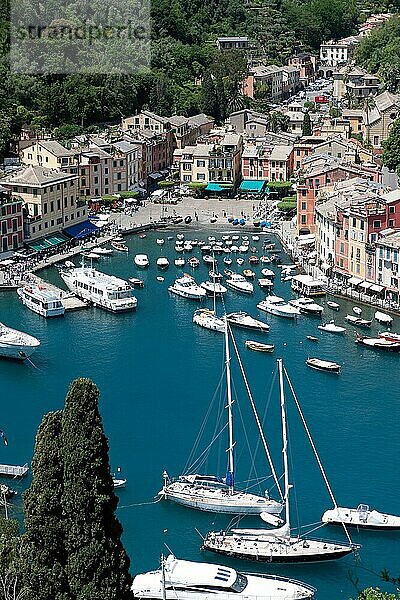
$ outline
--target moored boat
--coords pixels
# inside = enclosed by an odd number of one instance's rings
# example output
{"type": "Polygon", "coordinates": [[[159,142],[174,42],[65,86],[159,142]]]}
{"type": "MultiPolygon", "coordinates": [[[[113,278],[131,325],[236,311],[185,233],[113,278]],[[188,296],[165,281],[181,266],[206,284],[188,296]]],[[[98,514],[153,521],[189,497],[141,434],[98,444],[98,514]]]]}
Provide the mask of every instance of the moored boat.
{"type": "Polygon", "coordinates": [[[129,252],[129,248],[128,247],[124,242],[114,240],[112,241],[111,242],[111,246],[116,250],[122,252],[129,252]]]}
{"type": "Polygon", "coordinates": [[[169,286],[168,290],[173,293],[179,296],[186,298],[200,300],[206,296],[206,291],[197,284],[193,277],[189,275],[185,274],[183,276],[176,279],[173,285],[169,286]]]}
{"type": "Polygon", "coordinates": [[[92,267],[87,267],[82,263],[81,267],[73,268],[66,270],[62,270],[60,274],[67,287],[79,297],[90,302],[95,306],[114,312],[121,312],[135,309],[137,305],[137,300],[133,293],[133,288],[125,280],[96,270],[92,267]]]}
{"type": "Polygon", "coordinates": [[[370,327],[373,321],[369,320],[363,319],[362,318],[347,314],[345,317],[346,320],[352,324],[361,327],[370,327]]]}
{"type": "Polygon", "coordinates": [[[328,307],[332,309],[332,310],[336,310],[336,311],[340,310],[340,305],[337,303],[333,301],[328,300],[326,303],[328,307]]]}
{"type": "Polygon", "coordinates": [[[191,257],[188,261],[188,263],[191,268],[195,268],[199,267],[200,263],[199,259],[196,257],[191,257]]]}
{"type": "Polygon", "coordinates": [[[316,358],[308,358],[306,361],[307,366],[314,369],[328,372],[333,373],[339,374],[341,370],[341,365],[337,363],[316,358]]]}
{"type": "Polygon", "coordinates": [[[356,339],[356,343],[370,347],[383,350],[395,352],[400,352],[400,342],[392,341],[379,337],[377,338],[365,337],[357,335],[356,339]]]}
{"type": "Polygon", "coordinates": [[[365,504],[359,504],[357,508],[351,508],[339,507],[328,510],[322,515],[322,523],[328,523],[341,525],[343,523],[347,526],[376,530],[400,530],[400,516],[383,513],[376,510],[370,510],[369,506],[365,504]]]}
{"type": "Polygon", "coordinates": [[[270,328],[268,324],[261,321],[253,318],[247,313],[242,311],[228,314],[227,317],[228,321],[231,325],[246,329],[258,330],[261,331],[268,332],[270,328]]]}
{"type": "Polygon", "coordinates": [[[396,342],[400,342],[400,334],[393,332],[386,331],[384,332],[379,333],[379,337],[385,339],[389,341],[396,342]]]}
{"type": "Polygon", "coordinates": [[[30,285],[18,288],[17,293],[23,304],[32,311],[46,318],[61,316],[65,314],[65,307],[60,297],[50,290],[41,285],[30,285]]]}
{"type": "Polygon", "coordinates": [[[145,268],[149,266],[149,260],[147,255],[145,254],[136,254],[134,258],[134,262],[137,267],[141,268],[145,268]]]}
{"type": "Polygon", "coordinates": [[[169,262],[167,258],[165,257],[159,257],[156,262],[157,267],[161,269],[167,269],[169,266],[169,262]]]}
{"type": "Polygon", "coordinates": [[[255,272],[250,269],[244,269],[243,272],[244,277],[246,277],[248,279],[254,279],[255,275],[255,272]]]}
{"type": "Polygon", "coordinates": [[[311,315],[315,315],[320,316],[323,311],[323,307],[315,302],[311,298],[301,297],[294,300],[289,300],[289,304],[299,309],[302,313],[311,315]]]}
{"type": "Polygon", "coordinates": [[[215,312],[211,310],[203,308],[205,309],[199,309],[195,311],[192,319],[194,323],[206,329],[220,332],[224,332],[225,326],[224,320],[216,316],[215,312]]]}
{"type": "Polygon", "coordinates": [[[235,273],[231,273],[230,278],[226,280],[226,285],[232,289],[240,292],[248,294],[252,294],[254,289],[253,284],[245,279],[242,275],[235,273]]]}
{"type": "Polygon", "coordinates": [[[379,322],[387,325],[392,323],[393,319],[390,315],[387,314],[380,311],[376,311],[374,315],[375,319],[379,322]]]}
{"type": "Polygon", "coordinates": [[[29,358],[36,348],[40,346],[40,342],[36,337],[21,331],[8,327],[2,323],[0,323],[0,357],[22,360],[29,358]]]}
{"type": "Polygon", "coordinates": [[[295,318],[301,314],[299,309],[285,302],[283,298],[276,296],[270,295],[272,296],[267,296],[265,300],[257,304],[257,308],[264,311],[274,315],[283,317],[288,318],[295,318]]]}
{"type": "Polygon", "coordinates": [[[326,323],[322,325],[318,325],[318,329],[331,333],[336,334],[342,334],[346,332],[346,330],[344,327],[338,326],[335,324],[333,320],[332,320],[328,323],[326,323]]]}
{"type": "Polygon", "coordinates": [[[272,353],[274,350],[274,345],[272,344],[266,344],[255,341],[250,340],[246,340],[245,343],[245,347],[252,350],[262,352],[272,353]]]}
{"type": "Polygon", "coordinates": [[[233,597],[245,600],[305,600],[314,598],[315,589],[310,586],[294,580],[275,575],[257,574],[250,574],[237,571],[229,566],[196,562],[177,559],[171,554],[167,559],[161,558],[161,568],[135,576],[131,588],[134,600],[172,600],[178,598],[182,600],[232,600],[233,597]]]}
{"type": "Polygon", "coordinates": [[[213,295],[214,293],[218,295],[224,294],[227,292],[227,288],[217,281],[205,281],[200,284],[200,288],[201,286],[209,295],[213,295]]]}

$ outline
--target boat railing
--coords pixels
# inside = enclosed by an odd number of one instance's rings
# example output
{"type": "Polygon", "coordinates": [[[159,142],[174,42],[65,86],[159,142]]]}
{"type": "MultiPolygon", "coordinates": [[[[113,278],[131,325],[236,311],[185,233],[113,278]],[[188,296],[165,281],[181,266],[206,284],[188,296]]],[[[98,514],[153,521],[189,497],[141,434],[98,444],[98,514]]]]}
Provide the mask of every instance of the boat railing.
{"type": "Polygon", "coordinates": [[[284,582],[305,587],[311,591],[316,591],[316,588],[310,585],[298,580],[291,578],[284,577],[279,575],[271,574],[259,573],[255,573],[245,572],[244,575],[260,577],[268,579],[273,579],[276,581],[280,581],[284,582]]]}
{"type": "MultiPolygon", "coordinates": [[[[286,596],[286,598],[291,600],[304,599],[304,588],[310,591],[310,595],[315,593],[316,589],[306,584],[293,580],[293,584],[301,586],[303,589],[302,593],[299,589],[298,593],[294,593],[290,596],[286,596]]],[[[277,593],[269,595],[265,594],[258,596],[254,595],[251,596],[252,600],[278,600],[282,598],[282,595],[277,593]]],[[[183,591],[179,585],[179,590],[176,591],[176,597],[180,600],[184,600],[193,598],[193,591],[183,591]]],[[[237,600],[238,594],[234,592],[230,593],[224,590],[223,596],[225,600],[237,600]]],[[[203,586],[207,589],[203,590],[199,589],[199,596],[201,590],[205,596],[205,591],[209,592],[210,597],[215,593],[211,587],[203,586]]],[[[174,588],[172,584],[167,584],[167,590],[172,592],[174,588]]],[[[281,578],[281,582],[292,582],[292,580],[281,578]]],[[[263,577],[270,577],[266,575],[263,577]]],[[[258,573],[257,576],[261,576],[258,573]]],[[[275,576],[272,576],[275,580],[275,576]]]]}

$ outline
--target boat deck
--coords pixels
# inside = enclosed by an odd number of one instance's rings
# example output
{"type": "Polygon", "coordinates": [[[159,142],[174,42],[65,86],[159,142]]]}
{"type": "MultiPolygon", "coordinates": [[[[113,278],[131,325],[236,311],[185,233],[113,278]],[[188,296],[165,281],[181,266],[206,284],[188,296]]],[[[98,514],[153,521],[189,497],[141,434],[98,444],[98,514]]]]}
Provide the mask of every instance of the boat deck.
{"type": "Polygon", "coordinates": [[[28,464],[26,464],[22,466],[16,466],[12,465],[0,464],[0,476],[7,476],[17,478],[21,478],[25,476],[28,472],[29,469],[28,464]]]}
{"type": "Polygon", "coordinates": [[[35,284],[44,286],[61,299],[65,307],[66,311],[78,310],[89,307],[87,303],[80,299],[71,292],[59,288],[53,284],[47,282],[43,280],[36,274],[31,274],[29,278],[33,279],[35,284]]]}

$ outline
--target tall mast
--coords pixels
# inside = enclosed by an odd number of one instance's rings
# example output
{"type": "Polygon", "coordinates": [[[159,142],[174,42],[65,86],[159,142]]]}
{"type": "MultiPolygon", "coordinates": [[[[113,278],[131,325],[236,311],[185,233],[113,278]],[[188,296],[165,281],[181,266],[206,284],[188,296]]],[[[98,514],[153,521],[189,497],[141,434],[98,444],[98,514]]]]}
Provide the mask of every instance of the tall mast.
{"type": "Polygon", "coordinates": [[[215,288],[216,282],[216,276],[215,278],[216,271],[215,254],[213,250],[213,266],[212,270],[213,274],[213,308],[214,316],[216,316],[216,292],[215,288]]]}
{"type": "Polygon", "coordinates": [[[229,445],[227,450],[228,454],[228,471],[226,475],[226,483],[229,487],[229,492],[233,494],[234,484],[234,455],[233,451],[234,447],[233,432],[232,400],[231,381],[230,359],[227,316],[225,313],[225,352],[226,362],[227,396],[228,423],[229,441],[229,445]]]}
{"type": "Polygon", "coordinates": [[[287,450],[287,423],[286,418],[285,397],[284,393],[283,370],[282,359],[278,359],[279,382],[280,392],[281,415],[282,427],[283,454],[284,476],[284,489],[285,511],[286,525],[290,528],[289,499],[289,491],[290,487],[289,480],[288,461],[287,450]]]}

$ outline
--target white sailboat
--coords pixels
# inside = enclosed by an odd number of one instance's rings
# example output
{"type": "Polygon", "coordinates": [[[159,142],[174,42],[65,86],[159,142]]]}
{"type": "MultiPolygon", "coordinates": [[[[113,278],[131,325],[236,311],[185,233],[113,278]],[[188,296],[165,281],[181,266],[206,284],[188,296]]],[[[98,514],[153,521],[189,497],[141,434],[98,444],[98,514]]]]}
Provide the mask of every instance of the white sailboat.
{"type": "Polygon", "coordinates": [[[194,323],[206,329],[220,332],[224,332],[225,328],[225,323],[224,319],[218,317],[216,311],[216,294],[219,293],[221,294],[227,292],[226,288],[219,283],[219,273],[213,271],[212,276],[213,282],[203,282],[200,286],[207,292],[211,290],[204,284],[209,284],[212,286],[213,300],[213,311],[205,308],[199,309],[195,311],[192,319],[194,323]]]}
{"type": "Polygon", "coordinates": [[[160,569],[136,575],[131,588],[134,598],[138,600],[199,600],[232,600],[233,597],[244,600],[304,600],[314,598],[315,589],[310,586],[298,581],[274,575],[241,573],[232,568],[220,565],[182,560],[176,558],[171,554],[165,560],[162,556],[160,569]]]}
{"type": "MultiPolygon", "coordinates": [[[[354,545],[344,524],[343,525],[349,543],[338,543],[315,539],[304,536],[295,536],[291,534],[290,517],[290,506],[289,497],[292,486],[289,481],[287,422],[282,359],[278,360],[283,452],[284,482],[285,518],[284,522],[267,514],[261,514],[262,519],[272,525],[280,525],[275,529],[233,529],[228,532],[209,532],[203,542],[203,549],[237,558],[253,560],[261,562],[274,562],[285,563],[323,561],[341,558],[355,551],[358,547],[354,545]]],[[[335,509],[338,507],[318,454],[291,383],[285,370],[286,378],[293,396],[295,403],[335,509]]]]}
{"type": "MultiPolygon", "coordinates": [[[[282,509],[282,503],[269,498],[267,491],[264,496],[245,491],[241,491],[235,488],[235,455],[234,450],[235,446],[233,424],[233,414],[232,407],[233,403],[231,386],[230,353],[228,334],[228,323],[226,315],[224,319],[225,357],[227,393],[227,405],[228,449],[227,447],[228,461],[226,476],[223,478],[213,475],[193,473],[186,473],[172,481],[165,470],[163,474],[163,487],[159,494],[163,499],[172,501],[187,507],[209,512],[235,514],[257,514],[264,513],[279,514],[282,509]]],[[[269,451],[265,441],[257,414],[255,413],[256,419],[268,458],[270,459],[269,451]]],[[[279,487],[275,471],[272,466],[275,483],[279,487]]],[[[255,410],[254,403],[249,395],[253,410],[255,410]]],[[[217,440],[218,434],[213,441],[217,440]]]]}

